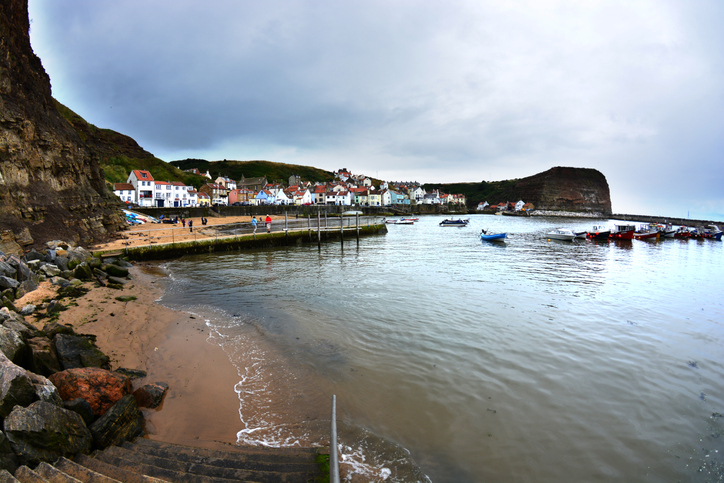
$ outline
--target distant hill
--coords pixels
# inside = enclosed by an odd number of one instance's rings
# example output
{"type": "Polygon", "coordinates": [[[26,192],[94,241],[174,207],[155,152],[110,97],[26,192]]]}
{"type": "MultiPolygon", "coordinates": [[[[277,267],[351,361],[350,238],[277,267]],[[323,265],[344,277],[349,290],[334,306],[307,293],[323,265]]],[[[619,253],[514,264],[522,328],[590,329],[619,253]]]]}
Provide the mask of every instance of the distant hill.
{"type": "Polygon", "coordinates": [[[246,178],[257,178],[266,176],[268,182],[288,183],[290,176],[299,175],[303,181],[318,182],[328,182],[334,180],[334,173],[312,167],[258,160],[252,161],[236,161],[232,160],[210,161],[199,159],[186,159],[178,161],[172,161],[170,164],[182,170],[197,168],[202,174],[208,171],[214,180],[220,176],[226,176],[237,181],[241,179],[242,175],[246,178]]]}
{"type": "Polygon", "coordinates": [[[534,204],[537,209],[561,211],[587,211],[611,214],[610,190],[605,176],[597,170],[588,168],[554,167],[549,170],[526,178],[491,182],[439,184],[426,184],[422,186],[427,190],[438,189],[447,193],[458,193],[466,195],[468,207],[475,207],[481,202],[487,201],[491,205],[503,202],[516,202],[520,200],[534,204]]]}

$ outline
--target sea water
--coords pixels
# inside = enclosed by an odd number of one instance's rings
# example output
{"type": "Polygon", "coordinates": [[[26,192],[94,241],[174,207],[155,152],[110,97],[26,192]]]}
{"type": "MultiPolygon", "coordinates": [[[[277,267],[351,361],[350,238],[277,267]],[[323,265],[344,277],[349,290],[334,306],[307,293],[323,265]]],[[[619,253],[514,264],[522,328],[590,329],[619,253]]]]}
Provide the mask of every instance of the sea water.
{"type": "Polygon", "coordinates": [[[554,241],[544,235],[554,228],[588,229],[607,220],[582,221],[575,219],[473,215],[467,228],[439,227],[442,216],[426,216],[414,225],[388,225],[388,234],[338,242],[187,257],[167,263],[173,281],[161,303],[205,316],[210,342],[222,346],[238,371],[239,420],[228,422],[238,428],[238,443],[278,446],[328,444],[331,394],[337,395],[342,471],[350,481],[520,482],[597,481],[722,481],[724,445],[724,308],[723,303],[724,243],[706,240],[612,241],[554,241]],[[480,229],[509,234],[504,243],[480,242],[480,229]]]}

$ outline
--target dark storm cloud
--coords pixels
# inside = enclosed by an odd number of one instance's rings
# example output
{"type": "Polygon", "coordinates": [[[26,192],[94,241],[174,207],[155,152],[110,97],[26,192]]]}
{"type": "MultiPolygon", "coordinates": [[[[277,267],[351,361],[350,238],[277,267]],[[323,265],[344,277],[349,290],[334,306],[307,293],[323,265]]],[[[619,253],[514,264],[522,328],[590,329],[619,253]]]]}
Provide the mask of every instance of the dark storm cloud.
{"type": "Polygon", "coordinates": [[[345,167],[394,179],[457,181],[522,177],[559,165],[599,168],[608,177],[616,211],[665,211],[687,205],[701,211],[724,213],[724,198],[714,189],[673,199],[639,182],[645,179],[653,185],[683,183],[709,188],[722,182],[722,107],[724,103],[722,9],[717,1],[568,2],[551,0],[523,2],[365,1],[361,2],[139,1],[110,2],[30,0],[31,42],[51,77],[54,95],[92,123],[128,134],[165,161],[187,157],[243,159],[262,158],[334,169],[345,167]]]}

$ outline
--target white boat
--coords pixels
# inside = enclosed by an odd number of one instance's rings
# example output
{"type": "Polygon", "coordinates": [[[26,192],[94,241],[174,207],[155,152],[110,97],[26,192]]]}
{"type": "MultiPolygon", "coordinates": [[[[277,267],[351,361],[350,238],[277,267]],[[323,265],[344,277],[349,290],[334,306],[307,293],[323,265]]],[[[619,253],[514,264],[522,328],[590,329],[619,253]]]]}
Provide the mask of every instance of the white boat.
{"type": "Polygon", "coordinates": [[[385,223],[388,224],[394,224],[398,225],[402,224],[407,225],[413,225],[414,221],[410,219],[401,218],[399,219],[385,219],[385,223]]]}
{"type": "Polygon", "coordinates": [[[566,241],[571,241],[576,238],[576,234],[572,230],[563,228],[559,228],[547,233],[546,236],[549,239],[561,240],[566,241]]]}

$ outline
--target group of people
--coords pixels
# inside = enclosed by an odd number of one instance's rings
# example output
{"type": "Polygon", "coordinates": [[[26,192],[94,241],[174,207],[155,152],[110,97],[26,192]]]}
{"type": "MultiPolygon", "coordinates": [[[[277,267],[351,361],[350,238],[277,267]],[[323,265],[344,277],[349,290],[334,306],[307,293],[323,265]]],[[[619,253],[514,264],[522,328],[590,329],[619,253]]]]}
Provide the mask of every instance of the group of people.
{"type": "MultiPolygon", "coordinates": [[[[256,217],[255,215],[252,219],[253,233],[256,234],[258,224],[262,219],[261,215],[258,222],[256,217]]],[[[271,233],[271,226],[272,220],[270,216],[271,215],[267,215],[265,220],[264,221],[266,225],[267,231],[269,233],[271,233]]]]}

